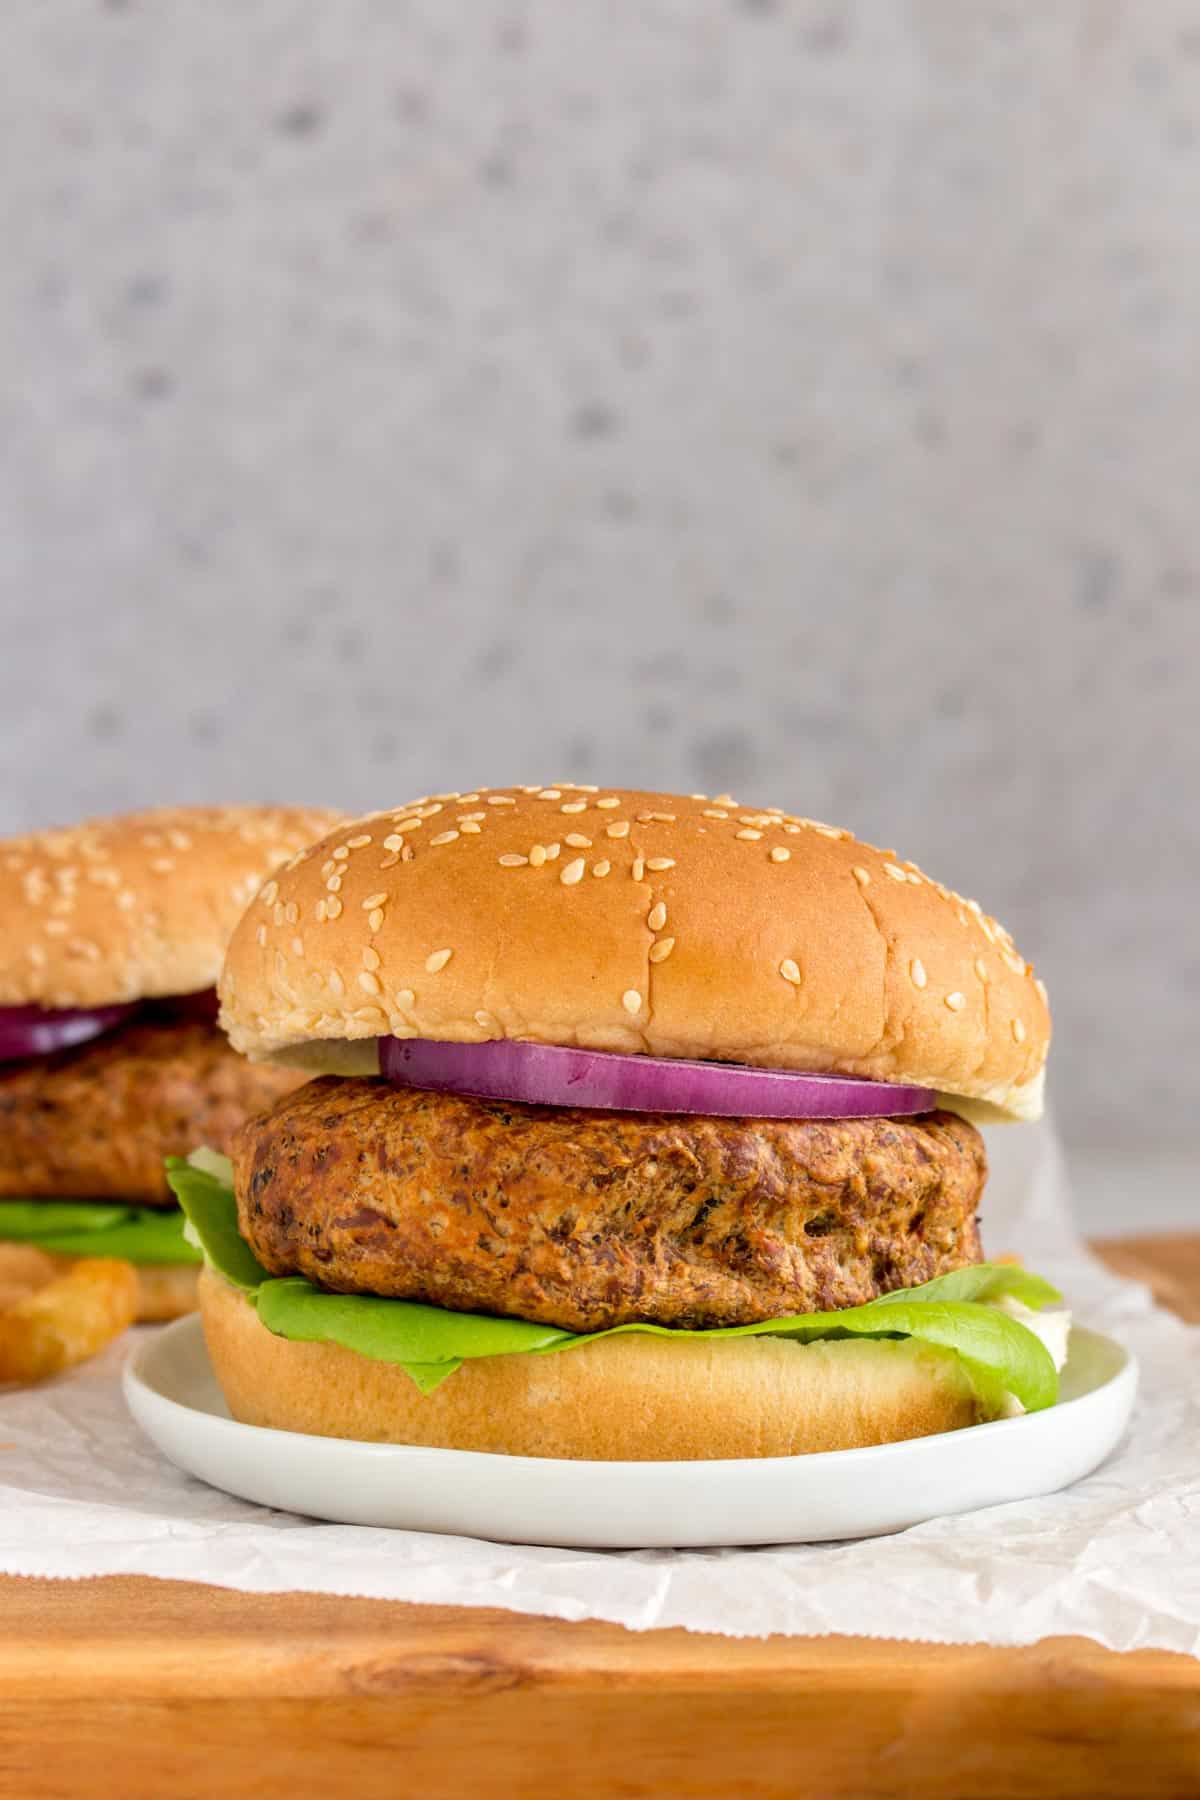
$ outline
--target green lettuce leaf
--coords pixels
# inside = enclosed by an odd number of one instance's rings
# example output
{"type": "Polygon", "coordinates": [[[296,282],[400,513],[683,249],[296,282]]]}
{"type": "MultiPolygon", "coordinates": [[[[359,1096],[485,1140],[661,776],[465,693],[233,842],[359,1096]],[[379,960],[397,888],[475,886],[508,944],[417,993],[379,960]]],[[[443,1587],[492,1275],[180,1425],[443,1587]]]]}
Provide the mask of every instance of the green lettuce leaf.
{"type": "Polygon", "coordinates": [[[196,1162],[195,1156],[215,1160],[214,1153],[200,1151],[188,1159],[172,1157],[166,1159],[167,1180],[191,1228],[190,1234],[207,1261],[234,1285],[251,1294],[271,1279],[267,1270],[258,1262],[238,1230],[236,1203],[232,1188],[232,1168],[226,1163],[229,1178],[223,1178],[225,1172],[214,1173],[210,1161],[196,1162]]]}
{"type": "Polygon", "coordinates": [[[184,1238],[186,1219],[178,1208],[146,1208],[100,1202],[40,1200],[4,1200],[0,1202],[0,1240],[25,1242],[51,1253],[77,1257],[99,1256],[120,1258],[141,1265],[195,1264],[201,1260],[200,1252],[184,1238]]]}
{"type": "Polygon", "coordinates": [[[167,1177],[213,1267],[248,1295],[269,1331],[292,1340],[336,1343],[373,1359],[403,1365],[423,1392],[430,1392],[469,1359],[506,1354],[546,1354],[575,1349],[615,1334],[641,1333],[669,1338],[779,1336],[801,1342],[856,1337],[883,1339],[909,1337],[956,1352],[991,1405],[1002,1394],[1013,1394],[1029,1412],[1045,1408],[1057,1400],[1057,1375],[1050,1354],[1034,1332],[991,1303],[1009,1295],[1035,1310],[1061,1299],[1056,1289],[1041,1278],[1012,1265],[974,1265],[854,1308],[778,1318],[751,1325],[685,1332],[648,1324],[631,1324],[592,1334],[577,1334],[520,1320],[465,1313],[400,1300],[325,1292],[301,1277],[271,1278],[239,1235],[234,1195],[211,1158],[206,1167],[171,1159],[167,1177]]]}

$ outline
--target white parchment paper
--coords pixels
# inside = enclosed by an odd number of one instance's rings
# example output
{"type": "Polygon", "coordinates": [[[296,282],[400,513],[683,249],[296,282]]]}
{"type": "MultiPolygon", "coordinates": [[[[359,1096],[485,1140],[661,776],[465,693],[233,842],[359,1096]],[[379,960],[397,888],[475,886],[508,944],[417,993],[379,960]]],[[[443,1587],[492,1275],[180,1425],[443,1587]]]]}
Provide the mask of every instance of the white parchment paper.
{"type": "Polygon", "coordinates": [[[1015,1250],[1062,1286],[1079,1319],[1129,1344],[1141,1361],[1142,1389],[1130,1439],[1094,1476],[1057,1495],[928,1523],[891,1537],[842,1544],[721,1551],[578,1552],[316,1523],[230,1498],[173,1469],[140,1435],[125,1411],[118,1383],[123,1347],[50,1387],[0,1396],[0,1572],[51,1577],[130,1573],[202,1581],[250,1591],[304,1590],[416,1601],[498,1606],[570,1619],[601,1618],[638,1629],[672,1625],[733,1635],[848,1633],[947,1642],[1026,1643],[1052,1634],[1081,1633],[1118,1650],[1152,1646],[1200,1654],[1200,1333],[1154,1307],[1144,1289],[1112,1278],[1083,1251],[1071,1225],[1062,1159],[1049,1126],[994,1130],[988,1138],[993,1167],[984,1220],[989,1254],[1015,1250]]]}

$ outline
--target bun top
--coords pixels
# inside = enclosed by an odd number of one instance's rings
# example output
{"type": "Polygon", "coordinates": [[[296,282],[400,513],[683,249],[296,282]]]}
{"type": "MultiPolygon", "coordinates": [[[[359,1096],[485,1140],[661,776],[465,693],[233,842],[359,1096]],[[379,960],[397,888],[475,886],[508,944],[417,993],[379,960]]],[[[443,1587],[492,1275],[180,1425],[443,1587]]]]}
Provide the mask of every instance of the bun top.
{"type": "Polygon", "coordinates": [[[198,991],[215,985],[230,932],[266,875],[337,822],[336,811],[238,806],[156,809],[0,840],[0,1006],[90,1007],[198,991]]]}
{"type": "Polygon", "coordinates": [[[841,828],[720,797],[681,796],[563,784],[437,795],[344,824],[269,880],[233,934],[221,983],[222,1021],[236,1048],[252,1055],[340,1073],[373,1068],[380,1035],[473,1041],[507,1037],[597,1049],[840,1073],[924,1085],[972,1102],[983,1116],[1037,1117],[1050,1028],[1045,992],[1002,928],[977,905],[841,828]]]}

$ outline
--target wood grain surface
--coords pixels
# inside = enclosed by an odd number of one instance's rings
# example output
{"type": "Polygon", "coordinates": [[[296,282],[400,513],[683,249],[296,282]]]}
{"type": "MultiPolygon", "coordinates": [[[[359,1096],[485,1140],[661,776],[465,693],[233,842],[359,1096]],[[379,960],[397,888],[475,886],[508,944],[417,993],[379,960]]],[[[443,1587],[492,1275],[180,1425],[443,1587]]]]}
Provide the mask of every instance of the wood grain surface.
{"type": "MultiPolygon", "coordinates": [[[[510,1795],[589,1800],[602,1796],[767,1800],[800,1794],[842,1800],[1030,1800],[1117,1796],[1195,1800],[1200,1796],[1200,1662],[1160,1652],[1110,1653],[1085,1640],[1058,1638],[1021,1651],[842,1639],[735,1640],[674,1630],[638,1634],[596,1622],[566,1623],[491,1610],[427,1607],[306,1595],[261,1596],[124,1576],[78,1583],[0,1579],[0,1793],[8,1800],[161,1800],[161,1796],[270,1800],[510,1795]]],[[[1099,1248],[1111,1265],[1146,1282],[1182,1315],[1200,1319],[1200,1237],[1125,1240],[1099,1248]]]]}

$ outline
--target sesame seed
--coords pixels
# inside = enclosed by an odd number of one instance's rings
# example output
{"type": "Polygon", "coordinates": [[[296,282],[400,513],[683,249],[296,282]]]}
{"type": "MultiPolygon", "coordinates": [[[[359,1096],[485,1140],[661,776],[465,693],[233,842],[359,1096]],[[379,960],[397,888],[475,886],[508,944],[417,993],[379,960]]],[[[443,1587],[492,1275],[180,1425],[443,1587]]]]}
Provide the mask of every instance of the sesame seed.
{"type": "Polygon", "coordinates": [[[174,870],[175,862],[173,858],[162,856],[152,860],[150,864],[152,871],[159,873],[168,873],[174,870]]]}
{"type": "Polygon", "coordinates": [[[734,838],[745,838],[748,843],[752,843],[762,836],[762,831],[754,831],[753,827],[747,825],[742,827],[741,831],[734,831],[734,838]]]}
{"type": "Polygon", "coordinates": [[[592,873],[594,877],[602,878],[610,872],[611,864],[607,859],[602,859],[593,865],[592,873]]]}
{"type": "Polygon", "coordinates": [[[286,915],[286,910],[284,906],[281,902],[277,902],[272,911],[273,922],[276,927],[280,927],[285,923],[286,915]]]}
{"type": "Polygon", "coordinates": [[[552,861],[557,860],[560,854],[561,846],[557,841],[544,847],[547,860],[552,861]]]}
{"type": "Polygon", "coordinates": [[[369,911],[385,905],[388,899],[386,891],[367,896],[361,903],[363,910],[369,911]]]}
{"type": "Polygon", "coordinates": [[[974,963],[974,970],[978,978],[982,983],[986,983],[989,979],[987,967],[982,958],[977,958],[974,963]]]}
{"type": "Polygon", "coordinates": [[[615,808],[620,804],[619,797],[615,796],[607,796],[597,800],[595,804],[598,809],[605,810],[610,810],[615,808]]]}
{"type": "Polygon", "coordinates": [[[298,904],[294,901],[290,901],[285,908],[285,914],[286,922],[290,924],[296,924],[299,919],[299,909],[298,904]]]}
{"type": "Polygon", "coordinates": [[[644,859],[640,856],[635,858],[631,866],[631,874],[633,879],[640,882],[644,877],[646,864],[644,859]]]}
{"type": "Polygon", "coordinates": [[[651,947],[648,954],[649,961],[656,964],[666,960],[670,955],[676,943],[675,937],[664,937],[656,941],[651,947]]]}
{"type": "Polygon", "coordinates": [[[260,924],[257,929],[256,936],[256,941],[260,947],[264,947],[267,939],[266,925],[260,924]]]}
{"type": "Polygon", "coordinates": [[[839,840],[849,837],[849,833],[842,829],[814,821],[813,828],[818,834],[834,840],[839,840]]]}
{"type": "Polygon", "coordinates": [[[464,804],[470,804],[479,800],[480,795],[477,791],[472,793],[464,794],[459,795],[460,802],[464,804]]]}
{"type": "MultiPolygon", "coordinates": [[[[401,834],[393,833],[383,839],[383,849],[392,852],[398,852],[403,848],[404,840],[401,834]]],[[[322,875],[329,871],[330,865],[326,864],[322,871],[322,875]]]]}
{"type": "Polygon", "coordinates": [[[378,931],[382,926],[384,919],[383,909],[377,908],[372,910],[368,917],[368,923],[369,929],[373,932],[378,931]]]}
{"type": "Polygon", "coordinates": [[[675,864],[675,859],[660,856],[646,859],[646,868],[655,872],[661,872],[673,868],[675,864]]]}
{"type": "Polygon", "coordinates": [[[499,1032],[499,1022],[488,1012],[484,1010],[477,1010],[474,1015],[475,1022],[485,1030],[499,1032]]]}
{"type": "Polygon", "coordinates": [[[477,823],[473,821],[463,821],[460,828],[463,834],[481,834],[481,826],[477,823]]]}
{"type": "Polygon", "coordinates": [[[323,899],[318,901],[314,910],[316,920],[319,922],[324,922],[326,918],[326,901],[323,899]]]}
{"type": "Polygon", "coordinates": [[[401,833],[421,828],[424,821],[416,814],[394,819],[396,831],[401,833]]]}
{"type": "Polygon", "coordinates": [[[471,813],[460,815],[458,821],[459,825],[464,827],[469,823],[477,823],[487,818],[486,812],[480,811],[476,811],[471,813]]]}
{"type": "Polygon", "coordinates": [[[342,884],[342,877],[336,874],[329,877],[325,884],[328,891],[332,893],[340,892],[342,884]]]}
{"type": "Polygon", "coordinates": [[[647,924],[651,930],[657,932],[665,926],[667,918],[667,909],[665,903],[659,901],[652,908],[647,916],[647,924]]]}
{"type": "Polygon", "coordinates": [[[431,846],[439,846],[451,843],[459,838],[459,832],[455,829],[451,829],[433,836],[430,840],[431,846]]]}
{"type": "Polygon", "coordinates": [[[915,958],[911,961],[909,971],[913,985],[919,989],[924,989],[927,984],[927,975],[923,964],[919,958],[915,958]]]}
{"type": "Polygon", "coordinates": [[[904,870],[894,864],[888,863],[884,863],[884,869],[886,874],[893,879],[902,883],[907,881],[907,876],[904,870]]]}
{"type": "Polygon", "coordinates": [[[331,992],[339,997],[345,994],[345,984],[340,972],[334,969],[329,972],[328,979],[328,985],[331,992]]]}
{"type": "Polygon", "coordinates": [[[630,822],[622,819],[611,823],[604,827],[607,835],[617,840],[628,836],[630,829],[630,822]]]}
{"type": "Polygon", "coordinates": [[[381,959],[377,951],[371,946],[365,946],[362,951],[362,964],[367,970],[374,971],[378,970],[381,965],[381,959]]]}
{"type": "Polygon", "coordinates": [[[451,948],[443,948],[434,952],[426,960],[425,967],[428,973],[439,973],[447,964],[453,953],[451,948]]]}
{"type": "Polygon", "coordinates": [[[564,842],[569,846],[575,848],[592,848],[592,839],[578,833],[567,833],[564,842]]]}
{"type": "Polygon", "coordinates": [[[343,909],[341,900],[336,895],[329,897],[326,901],[326,917],[329,919],[336,919],[341,913],[343,909]]]}
{"type": "Polygon", "coordinates": [[[1020,1044],[1024,1042],[1027,1034],[1025,1025],[1020,1018],[1014,1018],[1011,1023],[1012,1034],[1016,1043],[1020,1044]]]}
{"type": "Polygon", "coordinates": [[[561,799],[561,790],[557,788],[547,788],[540,791],[537,797],[546,800],[556,800],[561,799]]]}
{"type": "Polygon", "coordinates": [[[344,861],[348,860],[350,852],[346,845],[336,847],[332,853],[334,859],[338,861],[344,861]]]}
{"type": "Polygon", "coordinates": [[[404,863],[411,862],[414,858],[415,853],[412,845],[406,843],[400,854],[401,860],[404,863]]]}
{"type": "Polygon", "coordinates": [[[731,808],[736,806],[737,803],[732,796],[726,793],[722,793],[713,797],[713,805],[731,808]]]}
{"type": "Polygon", "coordinates": [[[361,834],[353,838],[347,840],[347,848],[352,850],[364,847],[368,845],[372,842],[372,838],[370,834],[361,834]]]}
{"type": "Polygon", "coordinates": [[[945,996],[945,1005],[951,1010],[956,1012],[962,1010],[966,1004],[966,998],[961,992],[955,991],[945,996]]]}
{"type": "Polygon", "coordinates": [[[1035,978],[1034,985],[1039,995],[1045,1004],[1048,998],[1047,990],[1044,982],[1039,978],[1035,978]]]}
{"type": "Polygon", "coordinates": [[[622,1004],[625,1010],[631,1014],[636,1014],[642,1007],[642,997],[639,991],[631,989],[625,991],[622,996],[622,1004]]]}
{"type": "Polygon", "coordinates": [[[571,801],[563,804],[559,809],[562,814],[578,814],[587,810],[587,801],[571,801]]]}
{"type": "Polygon", "coordinates": [[[798,824],[789,822],[784,824],[783,829],[787,834],[794,835],[802,835],[803,827],[798,824]]]}
{"type": "Polygon", "coordinates": [[[394,996],[395,1003],[401,1008],[408,1009],[413,1005],[415,997],[413,990],[407,989],[401,989],[396,992],[394,996]]]}
{"type": "Polygon", "coordinates": [[[800,968],[793,958],[784,958],[779,965],[779,972],[784,979],[794,985],[800,984],[802,980],[800,968]]]}
{"type": "Polygon", "coordinates": [[[515,800],[510,797],[501,795],[489,795],[487,803],[492,806],[512,806],[516,804],[515,800]]]}
{"type": "Polygon", "coordinates": [[[381,871],[385,871],[397,865],[401,859],[397,853],[393,852],[389,852],[380,862],[378,866],[381,871]]]}
{"type": "Polygon", "coordinates": [[[304,954],[304,948],[303,939],[299,936],[294,936],[291,941],[291,945],[293,953],[297,958],[302,958],[304,954]]]}
{"type": "Polygon", "coordinates": [[[585,858],[579,857],[566,864],[560,874],[560,881],[562,885],[574,885],[581,881],[586,867],[585,858]]]}
{"type": "Polygon", "coordinates": [[[729,813],[723,809],[713,808],[705,808],[703,812],[702,816],[712,819],[719,820],[723,820],[728,819],[729,813]]]}
{"type": "Polygon", "coordinates": [[[790,860],[791,851],[788,848],[780,846],[775,846],[770,850],[769,855],[770,861],[774,863],[784,863],[790,860]]]}
{"type": "Polygon", "coordinates": [[[533,867],[541,867],[547,859],[546,847],[540,843],[535,843],[531,848],[528,860],[533,867]]]}
{"type": "Polygon", "coordinates": [[[676,822],[676,814],[657,811],[649,811],[637,815],[638,822],[676,822]]]}
{"type": "Polygon", "coordinates": [[[264,905],[270,906],[275,903],[278,893],[278,883],[272,880],[261,890],[260,899],[264,905]]]}
{"type": "Polygon", "coordinates": [[[498,856],[498,864],[503,867],[517,867],[526,866],[531,859],[518,853],[506,853],[498,856]]]}

